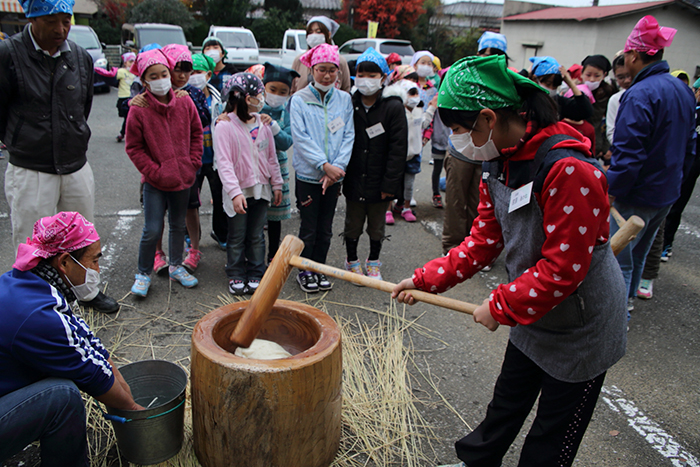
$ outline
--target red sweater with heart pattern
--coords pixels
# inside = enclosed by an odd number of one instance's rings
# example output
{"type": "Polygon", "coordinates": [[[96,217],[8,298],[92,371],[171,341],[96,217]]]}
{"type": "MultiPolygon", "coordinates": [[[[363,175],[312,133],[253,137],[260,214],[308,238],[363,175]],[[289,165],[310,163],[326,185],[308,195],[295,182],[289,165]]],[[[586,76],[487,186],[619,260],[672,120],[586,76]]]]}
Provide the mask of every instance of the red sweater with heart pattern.
{"type": "MultiPolygon", "coordinates": [[[[543,213],[543,226],[546,238],[542,248],[542,258],[512,282],[500,285],[490,294],[490,312],[499,323],[511,326],[529,324],[538,320],[576,290],[588,272],[594,246],[605,243],[609,235],[609,207],[606,176],[592,165],[569,156],[555,163],[546,178],[541,192],[534,195],[543,213]]],[[[486,182],[482,180],[480,187],[480,200],[477,217],[473,223],[470,236],[445,256],[428,262],[423,268],[416,269],[413,278],[415,286],[424,291],[441,293],[469,278],[496,259],[503,249],[503,240],[501,228],[496,218],[486,182]]],[[[564,122],[559,122],[539,131],[504,163],[504,174],[509,177],[509,162],[534,159],[537,149],[550,135],[565,134],[575,137],[578,141],[563,141],[553,148],[571,148],[590,156],[590,141],[564,122]]]]}

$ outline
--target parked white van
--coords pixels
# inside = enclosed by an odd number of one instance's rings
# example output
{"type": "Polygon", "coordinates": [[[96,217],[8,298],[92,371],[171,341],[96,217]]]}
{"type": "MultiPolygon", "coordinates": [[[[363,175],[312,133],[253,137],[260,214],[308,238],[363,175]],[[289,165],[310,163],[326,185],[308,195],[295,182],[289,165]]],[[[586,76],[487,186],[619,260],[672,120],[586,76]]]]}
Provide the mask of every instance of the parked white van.
{"type": "Polygon", "coordinates": [[[240,27],[214,26],[210,26],[208,37],[214,36],[218,38],[225,46],[227,53],[226,62],[231,63],[239,67],[248,67],[253,65],[259,63],[259,52],[257,43],[254,34],[248,29],[240,27]]]}

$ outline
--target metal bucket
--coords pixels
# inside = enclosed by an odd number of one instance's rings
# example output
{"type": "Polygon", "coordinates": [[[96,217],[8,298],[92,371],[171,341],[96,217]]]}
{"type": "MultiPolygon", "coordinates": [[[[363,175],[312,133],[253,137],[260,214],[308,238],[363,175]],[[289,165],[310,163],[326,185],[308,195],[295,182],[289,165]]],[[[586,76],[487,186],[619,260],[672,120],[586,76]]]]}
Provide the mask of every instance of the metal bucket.
{"type": "Polygon", "coordinates": [[[109,414],[116,417],[109,417],[112,421],[121,454],[131,463],[145,465],[160,463],[176,455],[182,447],[183,439],[184,414],[187,382],[187,375],[183,369],[177,365],[166,361],[148,360],[132,363],[121,367],[120,371],[130,388],[135,401],[148,409],[140,411],[132,411],[107,408],[109,414]],[[117,417],[123,417],[122,421],[116,421],[117,417]]]}

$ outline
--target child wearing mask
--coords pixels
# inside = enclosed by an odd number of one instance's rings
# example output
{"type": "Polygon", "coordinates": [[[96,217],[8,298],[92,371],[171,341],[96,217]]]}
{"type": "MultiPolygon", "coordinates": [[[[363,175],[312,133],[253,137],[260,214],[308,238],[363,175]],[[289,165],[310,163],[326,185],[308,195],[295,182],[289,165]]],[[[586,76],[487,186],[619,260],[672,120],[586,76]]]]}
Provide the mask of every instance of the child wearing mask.
{"type": "Polygon", "coordinates": [[[395,207],[390,207],[385,213],[385,224],[394,225],[393,212],[400,212],[401,217],[407,222],[415,222],[417,219],[414,212],[411,208],[411,201],[413,197],[415,176],[421,171],[420,163],[421,159],[420,154],[423,148],[422,133],[432,122],[437,106],[437,95],[433,96],[425,111],[420,107],[421,99],[418,84],[409,79],[403,79],[391,86],[398,86],[405,98],[404,106],[408,129],[408,144],[405,161],[402,193],[398,194],[395,207]]]}
{"type": "Polygon", "coordinates": [[[271,262],[277,251],[281,240],[281,221],[291,218],[291,205],[289,185],[289,175],[287,151],[292,145],[292,139],[289,113],[287,106],[290,95],[290,90],[293,80],[300,76],[296,71],[264,63],[264,77],[263,82],[265,87],[266,101],[261,113],[263,123],[271,124],[270,128],[274,137],[278,160],[283,181],[282,194],[282,199],[279,204],[269,206],[267,211],[268,253],[268,263],[271,262]]]}
{"type": "MultiPolygon", "coordinates": [[[[352,151],[355,136],[353,116],[353,105],[349,94],[336,88],[339,70],[340,59],[337,46],[332,46],[324,43],[313,48],[301,56],[300,62],[310,70],[313,76],[313,82],[293,95],[290,101],[290,114],[292,138],[294,143],[293,166],[296,174],[295,193],[301,220],[299,236],[306,244],[301,256],[325,264],[332,237],[332,224],[340,188],[352,151]]],[[[302,271],[297,277],[300,288],[307,293],[330,290],[332,285],[325,275],[302,271]]]]}
{"type": "Polygon", "coordinates": [[[146,91],[143,97],[147,101],[148,107],[132,106],[127,119],[126,153],[142,175],[145,224],[139,248],[138,269],[131,291],[134,295],[145,297],[150,287],[157,241],[162,235],[164,215],[167,207],[169,218],[169,251],[170,255],[169,278],[188,288],[196,286],[198,282],[182,265],[185,231],[185,219],[190,189],[201,165],[202,147],[202,127],[196,108],[191,99],[174,97],[168,59],[159,48],[139,54],[130,72],[140,77],[146,91]]]}
{"type": "MultiPolygon", "coordinates": [[[[222,186],[219,175],[214,166],[214,153],[212,132],[214,125],[210,124],[204,127],[204,140],[202,162],[202,168],[198,172],[193,195],[197,195],[197,199],[192,199],[194,205],[201,205],[200,193],[205,177],[208,181],[213,202],[212,227],[210,235],[221,249],[226,250],[226,240],[228,233],[228,224],[227,217],[223,209],[222,192],[222,186]]],[[[188,83],[203,92],[213,123],[222,112],[224,107],[219,91],[210,83],[216,64],[210,57],[202,54],[194,54],[192,58],[193,62],[193,71],[188,83]]],[[[197,218],[193,219],[199,224],[198,210],[196,210],[197,218]]],[[[188,257],[195,258],[190,250],[188,257]]]]}
{"type": "Polygon", "coordinates": [[[440,293],[471,277],[504,251],[509,283],[499,285],[473,312],[474,321],[494,332],[501,324],[511,327],[501,371],[483,421],[470,434],[455,443],[459,463],[452,466],[499,466],[537,400],[538,408],[531,430],[525,438],[518,463],[522,466],[571,466],[590,421],[607,372],[626,352],[625,283],[609,243],[607,179],[581,135],[566,124],[559,122],[557,110],[546,89],[507,69],[505,56],[468,57],[454,63],[445,77],[438,102],[442,121],[454,131],[450,139],[455,149],[476,160],[484,161],[478,213],[468,237],[445,256],[429,262],[395,287],[392,296],[405,303],[414,304],[411,289],[440,293]]]}
{"type": "MultiPolygon", "coordinates": [[[[168,59],[172,88],[176,93],[176,97],[189,96],[195,105],[203,128],[209,127],[211,121],[211,115],[203,92],[189,84],[189,79],[192,73],[193,65],[191,53],[187,47],[179,44],[169,44],[162,48],[162,52],[168,59]]],[[[198,209],[200,205],[198,191],[193,186],[188,204],[186,220],[189,247],[183,265],[191,272],[195,271],[201,258],[201,251],[199,250],[200,232],[198,209]]],[[[154,268],[157,274],[167,266],[167,258],[162,247],[162,238],[157,245],[156,255],[154,261],[154,268]]],[[[130,106],[149,106],[141,94],[130,101],[130,106]]]]}
{"type": "Polygon", "coordinates": [[[227,56],[226,48],[219,38],[213,36],[209,36],[202,42],[202,53],[212,59],[216,65],[209,83],[216,88],[221,93],[224,85],[229,78],[238,71],[235,66],[224,61],[227,56]]]}
{"type": "Polygon", "coordinates": [[[128,111],[128,106],[123,104],[130,99],[131,95],[130,90],[133,83],[136,77],[130,71],[136,57],[136,53],[128,52],[122,55],[122,62],[123,66],[119,68],[114,68],[107,70],[99,67],[95,67],[95,72],[103,77],[117,81],[115,85],[118,89],[118,97],[116,106],[118,110],[119,117],[123,118],[121,129],[116,139],[117,142],[122,142],[124,138],[128,111]]]}
{"type": "Polygon", "coordinates": [[[214,142],[216,162],[225,193],[224,208],[228,216],[227,260],[226,273],[229,280],[229,293],[236,295],[253,294],[265,272],[265,259],[264,230],[268,205],[271,201],[278,206],[282,200],[282,180],[272,132],[269,126],[262,123],[260,113],[265,103],[263,83],[255,76],[249,73],[238,73],[233,76],[224,89],[227,104],[225,109],[228,118],[219,121],[214,132],[214,142]]]}
{"type": "Polygon", "coordinates": [[[608,83],[605,79],[612,68],[608,59],[602,55],[592,55],[586,57],[582,63],[581,79],[584,83],[591,91],[595,99],[593,106],[593,115],[589,121],[594,126],[596,135],[596,145],[594,156],[604,160],[609,160],[611,156],[610,150],[610,145],[607,139],[605,128],[606,124],[606,115],[609,98],[618,91],[617,87],[613,84],[608,83]]]}
{"type": "Polygon", "coordinates": [[[370,46],[357,60],[357,72],[355,80],[357,91],[353,94],[355,137],[352,153],[343,184],[343,193],[347,199],[344,235],[347,256],[345,263],[346,270],[363,275],[363,270],[357,253],[359,240],[366,220],[370,244],[369,254],[365,262],[365,269],[369,277],[381,280],[379,255],[385,235],[385,213],[391,200],[396,196],[401,188],[408,143],[407,123],[400,88],[396,87],[383,88],[382,84],[390,71],[385,59],[370,46]]]}
{"type": "MultiPolygon", "coordinates": [[[[306,30],[307,34],[306,39],[309,51],[319,45],[324,44],[333,45],[333,37],[339,29],[339,24],[335,21],[325,16],[314,16],[308,20],[306,30]]],[[[291,91],[292,95],[312,82],[313,75],[309,67],[304,64],[300,59],[303,54],[296,57],[292,65],[293,70],[299,73],[300,77],[294,80],[291,91]]],[[[351,91],[351,74],[347,62],[344,57],[339,55],[338,74],[335,84],[335,87],[347,92],[351,91]]]]}

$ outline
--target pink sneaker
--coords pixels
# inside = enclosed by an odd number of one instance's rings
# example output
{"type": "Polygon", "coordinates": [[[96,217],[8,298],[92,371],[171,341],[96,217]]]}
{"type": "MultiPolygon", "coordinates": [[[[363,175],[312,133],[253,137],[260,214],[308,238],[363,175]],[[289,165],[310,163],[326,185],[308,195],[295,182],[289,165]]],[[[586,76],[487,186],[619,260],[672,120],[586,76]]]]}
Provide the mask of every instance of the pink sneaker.
{"type": "Polygon", "coordinates": [[[201,251],[197,250],[191,247],[186,258],[182,264],[190,273],[194,273],[197,268],[202,256],[201,251]]]}
{"type": "Polygon", "coordinates": [[[408,222],[415,222],[417,219],[413,212],[410,208],[404,208],[402,211],[401,215],[407,223],[408,222]]]}
{"type": "Polygon", "coordinates": [[[155,273],[158,274],[168,266],[167,258],[163,250],[158,250],[155,255],[154,264],[153,268],[155,273]]]}
{"type": "Polygon", "coordinates": [[[391,211],[386,211],[386,214],[385,221],[387,225],[394,225],[395,221],[393,215],[391,211]]]}

